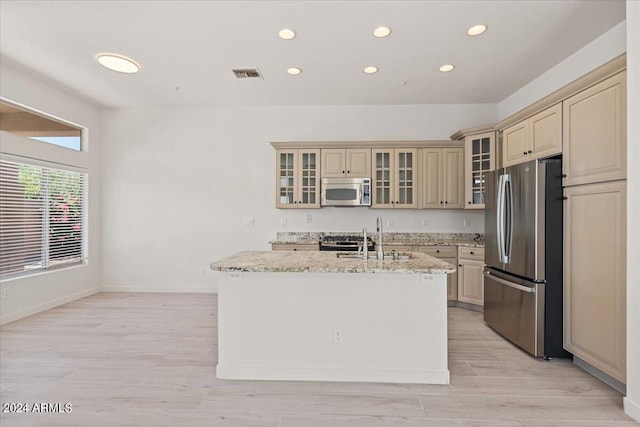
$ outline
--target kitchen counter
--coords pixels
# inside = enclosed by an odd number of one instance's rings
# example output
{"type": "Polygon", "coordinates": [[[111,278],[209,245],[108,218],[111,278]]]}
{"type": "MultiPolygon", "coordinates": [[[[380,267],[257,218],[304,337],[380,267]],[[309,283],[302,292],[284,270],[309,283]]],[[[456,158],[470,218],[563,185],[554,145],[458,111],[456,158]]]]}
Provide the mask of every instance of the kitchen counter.
{"type": "Polygon", "coordinates": [[[215,375],[221,379],[309,381],[338,381],[449,384],[447,349],[447,274],[456,271],[454,266],[422,253],[410,253],[409,259],[385,260],[337,257],[338,252],[310,251],[244,251],[211,263],[218,287],[218,362],[215,375]]]}
{"type": "Polygon", "coordinates": [[[371,258],[365,260],[358,258],[342,258],[338,257],[339,252],[312,251],[308,252],[250,251],[243,251],[218,261],[211,263],[211,270],[229,272],[233,271],[248,272],[301,272],[324,273],[371,273],[414,274],[428,273],[433,274],[444,274],[456,272],[456,267],[450,264],[423,253],[409,253],[409,259],[391,260],[393,259],[378,260],[371,258]]]}
{"type": "MultiPolygon", "coordinates": [[[[478,247],[484,247],[485,244],[483,238],[477,239],[477,234],[473,233],[383,233],[383,247],[392,246],[455,246],[478,247]]],[[[356,235],[360,234],[356,232],[342,233],[300,232],[278,232],[275,240],[269,241],[270,244],[284,245],[307,244],[318,244],[320,240],[325,234],[335,235],[346,234],[356,235]]],[[[368,233],[371,238],[377,239],[372,233],[368,233]]]]}

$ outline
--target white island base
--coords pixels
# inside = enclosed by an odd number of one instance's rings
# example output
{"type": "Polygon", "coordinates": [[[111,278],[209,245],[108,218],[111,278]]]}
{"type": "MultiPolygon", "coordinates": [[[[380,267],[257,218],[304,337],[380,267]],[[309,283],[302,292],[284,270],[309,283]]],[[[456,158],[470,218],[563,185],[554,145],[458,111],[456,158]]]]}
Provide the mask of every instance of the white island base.
{"type": "Polygon", "coordinates": [[[311,273],[307,272],[218,272],[218,331],[219,357],[216,376],[221,379],[299,380],[450,384],[447,360],[447,303],[446,274],[311,273]]]}

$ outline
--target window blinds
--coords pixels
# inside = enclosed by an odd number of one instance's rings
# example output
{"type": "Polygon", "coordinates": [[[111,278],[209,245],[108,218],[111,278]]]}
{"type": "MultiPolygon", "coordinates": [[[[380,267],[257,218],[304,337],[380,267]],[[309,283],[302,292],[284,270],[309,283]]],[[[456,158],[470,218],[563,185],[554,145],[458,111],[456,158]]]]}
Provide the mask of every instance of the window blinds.
{"type": "Polygon", "coordinates": [[[9,160],[0,159],[0,279],[37,272],[44,270],[83,262],[86,258],[85,242],[86,238],[86,190],[87,174],[83,172],[9,160]]]}

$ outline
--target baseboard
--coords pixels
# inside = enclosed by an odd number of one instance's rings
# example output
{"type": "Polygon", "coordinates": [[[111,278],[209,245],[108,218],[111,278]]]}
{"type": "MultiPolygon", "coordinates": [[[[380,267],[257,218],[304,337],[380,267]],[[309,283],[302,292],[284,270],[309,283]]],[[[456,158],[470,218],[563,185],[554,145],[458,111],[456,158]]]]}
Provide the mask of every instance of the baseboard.
{"type": "Polygon", "coordinates": [[[2,325],[36,314],[73,301],[93,295],[100,292],[99,288],[95,287],[64,296],[44,303],[8,314],[0,317],[0,325],[2,325]]]}
{"type": "Polygon", "coordinates": [[[623,394],[626,394],[626,385],[597,368],[580,358],[574,355],[573,358],[574,364],[613,388],[623,394]]]}
{"type": "Polygon", "coordinates": [[[263,367],[247,366],[231,366],[218,364],[216,368],[216,375],[218,379],[241,380],[272,380],[295,381],[372,382],[393,383],[441,384],[446,385],[450,383],[450,375],[448,370],[439,371],[427,370],[390,370],[382,369],[378,370],[362,369],[310,368],[263,367]]]}
{"type": "Polygon", "coordinates": [[[640,422],[640,405],[637,403],[631,401],[628,397],[624,397],[623,400],[623,404],[625,413],[632,418],[637,421],[640,422]]]}
{"type": "Polygon", "coordinates": [[[217,293],[217,288],[213,286],[211,287],[189,287],[173,286],[169,287],[163,286],[102,286],[100,289],[101,292],[124,292],[157,293],[217,293]]]}
{"type": "Polygon", "coordinates": [[[471,310],[481,312],[485,311],[484,310],[483,306],[467,303],[459,301],[449,301],[449,306],[454,306],[471,310]]]}

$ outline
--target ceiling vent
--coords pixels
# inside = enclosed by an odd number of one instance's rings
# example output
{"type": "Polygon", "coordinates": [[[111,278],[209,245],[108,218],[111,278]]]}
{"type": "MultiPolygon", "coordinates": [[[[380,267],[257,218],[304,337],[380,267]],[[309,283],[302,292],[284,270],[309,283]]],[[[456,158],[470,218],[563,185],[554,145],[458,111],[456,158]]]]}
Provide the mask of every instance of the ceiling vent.
{"type": "Polygon", "coordinates": [[[258,78],[263,79],[263,77],[258,69],[233,69],[234,75],[235,73],[236,78],[240,79],[251,78],[258,78]]]}

